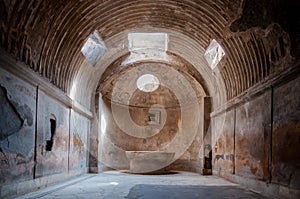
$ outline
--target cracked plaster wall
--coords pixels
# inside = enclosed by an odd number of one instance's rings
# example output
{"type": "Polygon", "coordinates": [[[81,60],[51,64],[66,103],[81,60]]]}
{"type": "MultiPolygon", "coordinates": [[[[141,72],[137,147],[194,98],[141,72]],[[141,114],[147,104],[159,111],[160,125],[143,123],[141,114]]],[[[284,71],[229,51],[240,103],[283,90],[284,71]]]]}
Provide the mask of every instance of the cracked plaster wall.
{"type": "Polygon", "coordinates": [[[90,128],[90,120],[74,111],[55,99],[48,96],[46,92],[30,84],[1,68],[0,69],[0,97],[1,101],[0,106],[0,189],[2,185],[12,185],[26,181],[30,181],[36,178],[45,177],[56,174],[63,174],[69,171],[83,173],[87,172],[88,162],[88,139],[90,128]],[[53,138],[53,146],[51,151],[46,150],[47,141],[51,140],[50,118],[55,118],[56,124],[56,129],[53,138]]]}
{"type": "Polygon", "coordinates": [[[1,93],[0,116],[1,125],[0,156],[1,160],[0,169],[0,183],[8,183],[14,181],[24,181],[32,178],[34,162],[34,147],[35,119],[36,107],[35,109],[36,92],[34,87],[8,73],[0,68],[0,89],[1,93]]]}

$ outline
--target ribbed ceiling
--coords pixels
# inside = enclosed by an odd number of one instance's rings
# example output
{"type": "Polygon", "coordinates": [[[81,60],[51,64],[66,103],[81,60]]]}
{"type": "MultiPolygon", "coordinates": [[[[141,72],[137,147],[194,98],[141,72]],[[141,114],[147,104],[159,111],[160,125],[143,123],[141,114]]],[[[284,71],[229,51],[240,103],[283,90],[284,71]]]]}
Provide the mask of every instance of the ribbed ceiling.
{"type": "MultiPolygon", "coordinates": [[[[150,31],[154,29],[165,29],[171,32],[184,35],[196,44],[195,46],[181,47],[175,43],[183,44],[179,40],[169,41],[182,50],[179,55],[188,60],[193,60],[196,52],[203,52],[197,55],[201,57],[212,39],[216,39],[224,48],[226,55],[217,68],[225,84],[227,99],[231,99],[276,71],[281,70],[291,62],[290,49],[290,37],[278,24],[271,24],[265,29],[254,27],[242,32],[234,32],[230,31],[230,25],[242,15],[243,7],[242,1],[222,0],[131,0],[68,0],[14,0],[8,1],[0,0],[1,21],[0,28],[1,46],[14,56],[29,65],[33,70],[46,77],[53,83],[64,91],[69,92],[73,83],[79,72],[85,71],[81,67],[89,67],[80,51],[87,38],[94,30],[98,30],[104,42],[123,32],[136,29],[150,31]]],[[[207,64],[203,63],[204,69],[198,69],[202,76],[206,75],[200,70],[208,70],[207,64]]],[[[123,54],[117,54],[115,60],[123,54]]],[[[96,65],[101,68],[102,63],[96,65]]]]}

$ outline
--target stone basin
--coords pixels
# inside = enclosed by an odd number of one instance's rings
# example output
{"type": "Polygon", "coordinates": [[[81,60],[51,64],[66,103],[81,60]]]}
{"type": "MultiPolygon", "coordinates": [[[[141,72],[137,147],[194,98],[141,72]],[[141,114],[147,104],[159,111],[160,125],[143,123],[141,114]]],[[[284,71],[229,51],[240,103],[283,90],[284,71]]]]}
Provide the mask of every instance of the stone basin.
{"type": "Polygon", "coordinates": [[[167,173],[168,171],[166,167],[167,166],[173,162],[173,159],[175,154],[174,152],[154,151],[126,151],[126,155],[130,162],[130,172],[133,173],[141,173],[158,174],[167,173]]]}

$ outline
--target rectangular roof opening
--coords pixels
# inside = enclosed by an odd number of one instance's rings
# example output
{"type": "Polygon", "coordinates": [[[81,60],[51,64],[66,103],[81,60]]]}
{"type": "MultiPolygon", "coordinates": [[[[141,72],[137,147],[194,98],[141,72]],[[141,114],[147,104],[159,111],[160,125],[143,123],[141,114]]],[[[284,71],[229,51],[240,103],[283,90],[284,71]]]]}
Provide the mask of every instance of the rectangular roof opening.
{"type": "Polygon", "coordinates": [[[103,56],[106,51],[106,47],[102,39],[99,35],[97,31],[94,31],[89,37],[85,43],[81,50],[82,53],[90,64],[93,66],[95,66],[95,65],[99,59],[103,56]]]}
{"type": "Polygon", "coordinates": [[[220,44],[214,39],[213,39],[207,49],[204,55],[206,60],[211,68],[212,69],[214,69],[218,64],[221,60],[225,54],[225,52],[220,44]]]}
{"type": "Polygon", "coordinates": [[[168,34],[166,33],[129,33],[128,36],[128,45],[129,51],[146,50],[150,49],[155,50],[163,51],[167,51],[168,47],[168,34]]]}

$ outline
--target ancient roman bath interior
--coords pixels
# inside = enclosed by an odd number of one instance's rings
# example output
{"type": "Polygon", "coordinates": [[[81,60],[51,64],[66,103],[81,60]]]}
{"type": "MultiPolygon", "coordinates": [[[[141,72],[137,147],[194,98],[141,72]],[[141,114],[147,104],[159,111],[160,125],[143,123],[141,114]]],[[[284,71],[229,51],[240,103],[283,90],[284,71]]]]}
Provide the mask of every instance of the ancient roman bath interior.
{"type": "Polygon", "coordinates": [[[300,196],[300,28],[299,3],[295,0],[236,0],[104,0],[10,0],[0,0],[0,187],[0,197],[7,198],[33,191],[91,173],[101,176],[103,172],[112,170],[129,173],[146,173],[176,171],[187,171],[203,175],[214,175],[238,184],[266,196],[282,198],[296,198],[300,196]]]}

